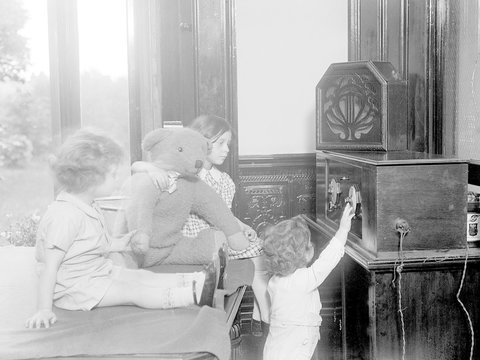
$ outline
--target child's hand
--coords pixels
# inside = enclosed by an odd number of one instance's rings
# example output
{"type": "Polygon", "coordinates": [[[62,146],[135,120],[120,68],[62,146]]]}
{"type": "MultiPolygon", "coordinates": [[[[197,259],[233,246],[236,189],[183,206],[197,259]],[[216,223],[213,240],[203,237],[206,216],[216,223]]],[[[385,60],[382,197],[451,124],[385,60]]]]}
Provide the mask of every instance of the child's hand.
{"type": "Polygon", "coordinates": [[[130,247],[130,243],[132,239],[136,232],[137,231],[133,231],[128,233],[121,237],[117,237],[112,240],[112,243],[110,248],[110,252],[122,252],[128,250],[130,247]]]}
{"type": "Polygon", "coordinates": [[[33,316],[26,321],[25,326],[30,329],[35,328],[41,328],[43,324],[44,328],[49,328],[51,324],[52,325],[57,321],[57,317],[56,316],[51,310],[47,309],[43,309],[36,312],[33,316]]]}
{"type": "Polygon", "coordinates": [[[148,174],[156,188],[161,191],[166,191],[169,186],[169,179],[168,172],[156,166],[151,163],[143,161],[136,161],[131,165],[132,172],[136,173],[141,172],[145,172],[148,174]]]}
{"type": "Polygon", "coordinates": [[[355,212],[353,208],[350,204],[351,203],[346,203],[340,222],[339,231],[343,231],[347,233],[350,231],[351,227],[351,221],[352,219],[355,214],[355,212]]]}
{"type": "Polygon", "coordinates": [[[153,171],[148,171],[147,173],[157,189],[161,191],[165,191],[168,190],[169,186],[169,177],[167,171],[157,168],[159,169],[157,169],[153,171]]]}
{"type": "Polygon", "coordinates": [[[139,231],[140,232],[135,233],[131,240],[130,245],[132,249],[132,251],[136,254],[144,254],[148,251],[149,247],[149,239],[150,239],[148,235],[144,233],[139,231]]]}
{"type": "Polygon", "coordinates": [[[243,232],[246,238],[251,242],[255,241],[257,238],[257,234],[250,226],[246,225],[245,226],[243,229],[243,232]]]}
{"type": "Polygon", "coordinates": [[[241,229],[245,237],[251,242],[256,240],[257,238],[257,233],[248,225],[237,219],[241,229]]]}

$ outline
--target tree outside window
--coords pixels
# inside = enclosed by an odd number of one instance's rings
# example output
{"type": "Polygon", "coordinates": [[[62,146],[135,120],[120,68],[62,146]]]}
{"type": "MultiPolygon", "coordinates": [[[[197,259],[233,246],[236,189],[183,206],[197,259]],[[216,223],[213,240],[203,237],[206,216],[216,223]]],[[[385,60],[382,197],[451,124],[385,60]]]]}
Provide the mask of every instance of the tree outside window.
{"type": "MultiPolygon", "coordinates": [[[[54,197],[54,185],[49,169],[49,158],[55,149],[53,139],[59,139],[58,129],[53,127],[49,68],[48,15],[47,0],[0,0],[0,244],[33,245],[35,241],[35,232],[39,220],[54,197]]],[[[127,158],[129,153],[128,96],[126,49],[126,1],[110,0],[68,2],[77,8],[80,40],[79,46],[81,110],[81,126],[91,126],[106,130],[124,145],[127,158]],[[95,65],[95,58],[105,64],[105,58],[110,55],[106,61],[116,61],[110,68],[118,70],[114,76],[95,65]],[[115,13],[117,28],[105,30],[104,19],[108,18],[115,13]],[[124,55],[112,51],[112,42],[119,48],[124,44],[124,55]],[[93,33],[90,26],[98,24],[93,33]],[[103,46],[103,54],[98,51],[103,46]],[[95,43],[102,40],[103,44],[95,43]]],[[[129,167],[126,160],[125,175],[129,167]]]]}

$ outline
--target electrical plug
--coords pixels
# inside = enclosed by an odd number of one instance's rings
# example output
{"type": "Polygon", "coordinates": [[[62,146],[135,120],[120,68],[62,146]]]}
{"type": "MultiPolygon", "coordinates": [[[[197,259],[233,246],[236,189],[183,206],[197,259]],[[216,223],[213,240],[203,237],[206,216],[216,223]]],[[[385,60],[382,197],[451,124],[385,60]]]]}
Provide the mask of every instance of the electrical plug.
{"type": "Polygon", "coordinates": [[[395,221],[395,231],[396,231],[402,235],[406,235],[410,230],[411,229],[410,226],[407,221],[401,218],[397,218],[395,221]]]}

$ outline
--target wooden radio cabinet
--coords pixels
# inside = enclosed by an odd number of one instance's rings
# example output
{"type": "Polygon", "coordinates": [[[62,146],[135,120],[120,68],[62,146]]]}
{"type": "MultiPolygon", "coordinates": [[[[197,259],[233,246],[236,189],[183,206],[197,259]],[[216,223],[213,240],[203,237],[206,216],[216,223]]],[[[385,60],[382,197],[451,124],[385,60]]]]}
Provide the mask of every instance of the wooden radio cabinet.
{"type": "Polygon", "coordinates": [[[466,239],[468,182],[480,182],[478,174],[465,160],[430,154],[407,151],[406,83],[400,80],[390,63],[364,61],[332,64],[317,86],[316,212],[315,221],[310,224],[315,237],[329,239],[336,233],[346,202],[353,204],[355,212],[346,246],[346,254],[340,265],[341,270],[342,330],[342,359],[396,360],[407,359],[441,360],[480,358],[480,333],[471,331],[480,325],[480,312],[475,304],[480,294],[480,247],[468,246],[466,239]],[[397,226],[404,223],[408,232],[402,236],[397,226]]]}
{"type": "Polygon", "coordinates": [[[408,238],[403,245],[403,250],[452,249],[465,247],[466,209],[468,166],[466,161],[429,154],[405,151],[374,152],[322,151],[317,149],[316,170],[317,174],[316,205],[316,220],[333,234],[337,228],[346,200],[353,201],[356,211],[349,237],[350,246],[373,255],[380,253],[397,252],[399,248],[399,237],[394,225],[398,219],[406,220],[411,228],[408,238]]]}
{"type": "Polygon", "coordinates": [[[390,62],[365,61],[357,62],[335,63],[330,65],[316,87],[317,149],[381,150],[405,150],[407,146],[407,82],[401,78],[390,62]]]}
{"type": "Polygon", "coordinates": [[[340,266],[342,270],[341,287],[342,297],[342,356],[333,359],[400,360],[404,358],[432,360],[468,359],[474,343],[474,358],[480,358],[480,352],[476,346],[480,341],[480,335],[476,331],[472,342],[469,322],[457,298],[457,293],[461,288],[461,299],[468,312],[474,329],[478,328],[480,316],[475,302],[480,293],[480,248],[466,248],[466,210],[469,171],[467,162],[459,159],[406,151],[370,152],[332,151],[318,150],[316,159],[317,185],[315,230],[330,239],[336,231],[346,200],[354,205],[356,212],[346,247],[346,254],[340,266]],[[406,219],[411,229],[400,248],[400,235],[394,230],[397,218],[406,219]]]}

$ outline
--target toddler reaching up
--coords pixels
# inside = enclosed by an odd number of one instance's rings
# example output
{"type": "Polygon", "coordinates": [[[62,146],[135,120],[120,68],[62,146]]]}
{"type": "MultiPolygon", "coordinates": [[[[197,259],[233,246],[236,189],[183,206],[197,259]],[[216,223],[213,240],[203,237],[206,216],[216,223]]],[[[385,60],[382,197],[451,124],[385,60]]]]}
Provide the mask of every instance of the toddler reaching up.
{"type": "Polygon", "coordinates": [[[281,222],[266,231],[264,243],[264,250],[267,268],[272,275],[267,287],[271,301],[270,326],[265,345],[263,355],[263,360],[288,360],[311,359],[320,336],[319,329],[322,320],[320,314],[321,304],[318,287],[326,278],[339,262],[344,253],[344,248],[354,212],[350,204],[346,204],[338,230],[333,238],[312,265],[308,266],[314,256],[314,249],[310,239],[311,234],[305,221],[299,216],[281,222]]]}

